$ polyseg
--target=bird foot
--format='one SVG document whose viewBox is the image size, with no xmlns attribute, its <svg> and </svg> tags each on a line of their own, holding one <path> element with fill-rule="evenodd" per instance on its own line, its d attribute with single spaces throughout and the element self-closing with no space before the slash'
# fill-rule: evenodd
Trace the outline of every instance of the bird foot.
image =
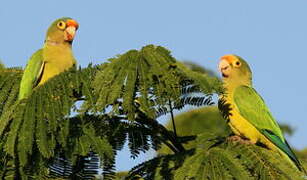
<svg viewBox="0 0 307 180">
<path fill-rule="evenodd" d="M 233 136 L 230 136 L 226 139 L 229 141 L 237 142 L 241 144 L 250 144 L 248 145 L 253 144 L 250 140 L 240 137 L 242 136 L 235 135 L 231 135 Z"/>
</svg>

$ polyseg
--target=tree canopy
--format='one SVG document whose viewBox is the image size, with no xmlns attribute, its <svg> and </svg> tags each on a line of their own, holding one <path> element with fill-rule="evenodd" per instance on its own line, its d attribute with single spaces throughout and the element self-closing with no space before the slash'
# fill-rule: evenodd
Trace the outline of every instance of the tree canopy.
<svg viewBox="0 0 307 180">
<path fill-rule="evenodd" d="M 227 138 L 230 132 L 222 118 L 218 115 L 216 107 L 208 107 L 207 112 L 198 116 L 205 128 L 196 128 L 192 135 L 179 128 L 185 124 L 178 123 L 178 134 L 168 129 L 157 121 L 158 117 L 182 108 L 187 105 L 198 106 L 210 106 L 214 104 L 213 94 L 219 94 L 223 92 L 220 80 L 213 76 L 192 70 L 187 66 L 175 59 L 168 50 L 160 46 L 148 45 L 139 50 L 131 50 L 121 55 L 110 59 L 105 63 L 67 71 L 51 79 L 45 84 L 34 89 L 33 93 L 27 99 L 17 100 L 20 80 L 23 72 L 18 68 L 0 68 L 0 135 L 0 156 L 3 160 L 0 164 L 0 177 L 7 179 L 50 179 L 54 178 L 71 179 L 93 178 L 101 171 L 104 179 L 115 179 L 115 156 L 127 141 L 132 158 L 138 156 L 140 152 L 145 152 L 151 149 L 158 151 L 163 144 L 162 152 L 167 147 L 168 151 L 131 169 L 127 176 L 120 175 L 127 179 L 239 179 L 243 177 L 247 179 L 289 179 L 303 175 L 282 161 L 280 156 L 263 147 L 231 142 Z M 198 119 L 187 116 L 183 115 L 182 119 Z M 187 124 L 193 126 L 194 120 Z"/>
</svg>

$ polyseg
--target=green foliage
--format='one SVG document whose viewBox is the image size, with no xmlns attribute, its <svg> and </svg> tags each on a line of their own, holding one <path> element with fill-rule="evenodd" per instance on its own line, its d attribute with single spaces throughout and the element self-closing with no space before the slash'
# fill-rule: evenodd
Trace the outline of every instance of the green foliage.
<svg viewBox="0 0 307 180">
<path fill-rule="evenodd" d="M 102 65 L 106 67 L 98 73 L 93 83 L 93 87 L 96 94 L 98 94 L 97 98 L 94 98 L 94 112 L 99 111 L 111 105 L 114 113 L 126 113 L 129 120 L 134 120 L 135 115 L 137 110 L 135 106 L 135 101 L 136 99 L 139 107 L 151 118 L 157 117 L 156 110 L 162 110 L 169 106 L 170 99 L 175 104 L 179 104 L 181 100 L 180 97 L 185 92 L 181 91 L 195 83 L 197 86 L 198 91 L 208 94 L 216 92 L 220 90 L 217 85 L 220 82 L 215 78 L 193 72 L 187 68 L 182 64 L 178 62 L 171 56 L 169 51 L 162 47 L 150 45 L 142 48 L 140 51 L 132 50 L 115 58 L 109 59 L 110 63 Z M 210 100 L 208 100 L 206 104 L 210 104 Z"/>
<path fill-rule="evenodd" d="M 6 92 L 2 105 L 3 112 L 0 119 L 0 132 L 7 157 L 11 157 L 15 165 L 18 169 L 16 176 L 26 177 L 24 175 L 34 173 L 39 176 L 47 172 L 46 168 L 48 163 L 56 154 L 60 147 L 62 151 L 67 152 L 72 162 L 79 155 L 83 156 L 93 150 L 101 157 L 112 157 L 112 148 L 104 136 L 97 136 L 93 126 L 82 121 L 82 116 L 78 117 L 80 120 L 78 134 L 73 137 L 70 128 L 76 125 L 76 121 L 72 121 L 71 116 L 72 109 L 77 101 L 84 97 L 89 98 L 92 96 L 89 91 L 92 77 L 97 68 L 95 67 L 89 67 L 82 70 L 73 70 L 62 74 L 52 79 L 43 86 L 37 87 L 29 98 L 20 101 L 16 101 L 19 87 L 21 72 L 14 70 L 7 70 L 1 73 L 3 88 Z M 31 172 L 27 171 L 31 168 Z"/>
<path fill-rule="evenodd" d="M 186 104 L 202 105 L 212 103 L 210 95 L 197 98 L 189 98 L 185 96 L 194 91 L 202 92 L 207 94 L 217 92 L 216 85 L 218 81 L 214 78 L 205 75 L 195 80 L 190 77 L 191 71 L 172 57 L 169 51 L 162 47 L 149 45 L 139 51 L 133 50 L 110 60 L 110 62 L 98 66 L 64 72 L 50 80 L 45 84 L 34 89 L 30 97 L 16 102 L 22 71 L 18 69 L 3 69 L 0 74 L 1 99 L 0 110 L 0 128 L 2 151 L 2 157 L 7 160 L 2 162 L 0 171 L 3 177 L 12 176 L 20 178 L 33 177 L 40 178 L 61 176 L 65 178 L 76 177 L 72 174 L 78 174 L 81 178 L 84 171 L 79 163 L 86 161 L 91 153 L 95 152 L 102 164 L 104 178 L 114 178 L 114 167 L 116 151 L 121 150 L 127 140 L 133 158 L 150 148 L 158 149 L 162 143 L 168 144 L 176 152 L 183 150 L 182 146 L 171 132 L 167 130 L 154 119 L 162 113 L 169 113 L 169 107 L 176 108 L 181 108 Z M 203 91 L 200 87 L 207 87 Z"/>
<path fill-rule="evenodd" d="M 115 180 L 123 180 L 127 177 L 128 173 L 127 171 L 123 171 L 121 172 L 117 172 L 116 175 Z"/>
<path fill-rule="evenodd" d="M 291 179 L 295 177 L 298 178 L 303 175 L 295 171 L 286 161 L 280 162 L 280 156 L 265 149 L 254 145 L 244 145 L 226 142 L 217 146 L 213 147 L 208 150 L 202 148 L 193 156 L 185 161 L 183 165 L 176 173 L 175 179 L 182 179 L 181 177 L 201 179 Z M 194 164 L 193 163 L 198 161 L 198 163 Z"/>
<path fill-rule="evenodd" d="M 207 133 L 199 134 L 196 140 L 197 146 L 195 149 L 188 150 L 180 154 L 168 155 L 163 155 L 146 162 L 137 166 L 130 171 L 130 178 L 137 174 L 141 175 L 145 179 L 209 179 L 213 180 L 226 179 L 290 179 L 299 179 L 303 177 L 303 174 L 294 168 L 279 154 L 259 146 L 234 141 L 220 137 L 215 134 Z"/>
<path fill-rule="evenodd" d="M 3 64 L 1 60 L 0 61 L 0 70 L 1 70 L 5 69 L 5 65 Z"/>
<path fill-rule="evenodd" d="M 11 108 L 10 108 L 15 102 L 17 98 L 19 89 L 19 83 L 21 79 L 22 73 L 23 72 L 19 69 L 17 68 L 12 68 L 8 69 L 0 69 L 0 90 L 1 88 L 0 95 L 0 114 L 10 111 Z"/>
<path fill-rule="evenodd" d="M 197 135 L 204 132 L 214 132 L 215 134 L 224 136 L 231 133 L 231 131 L 216 106 L 209 106 L 191 110 L 187 112 L 182 113 L 176 116 L 175 117 L 176 126 L 177 130 L 177 134 L 180 136 L 192 136 Z M 293 135 L 293 128 L 286 124 L 281 124 L 280 126 L 283 132 L 289 135 Z M 161 149 L 157 152 L 160 154 L 169 154 L 173 152 L 166 146 L 162 145 Z M 190 141 L 183 146 L 189 149 L 195 147 L 195 141 Z M 172 130 L 172 123 L 170 119 L 166 125 L 166 129 Z"/>
<path fill-rule="evenodd" d="M 289 136 L 293 135 L 294 131 L 294 128 L 287 124 L 279 124 L 280 127 L 283 133 L 286 134 L 291 135 Z"/>
<path fill-rule="evenodd" d="M 156 158 L 138 166 L 131 170 L 130 175 L 143 173 L 145 179 L 166 179 L 170 178 L 175 179 L 297 179 L 302 179 L 303 175 L 291 166 L 283 156 L 259 146 L 235 142 L 225 139 L 230 132 L 225 120 L 221 116 L 217 107 L 205 107 L 178 114 L 175 118 L 178 135 L 183 136 L 199 135 L 195 141 L 190 141 L 184 146 L 191 151 L 195 149 L 193 154 L 186 157 L 182 166 L 175 168 L 170 166 L 176 162 L 168 162 L 171 156 L 176 161 L 178 154 L 172 155 L 167 155 L 172 153 L 164 144 L 158 152 L 159 156 Z M 305 166 L 306 164 L 306 158 L 303 151 L 297 153 Z M 170 119 L 166 126 L 169 130 L 173 128 Z M 177 162 L 182 162 L 181 155 Z M 154 163 L 154 161 L 160 161 L 160 164 Z M 162 162 L 169 164 L 163 165 L 162 169 Z M 151 166 L 150 170 L 146 169 Z M 163 173 L 168 171 L 168 174 Z"/>
<path fill-rule="evenodd" d="M 184 61 L 183 63 L 191 70 L 195 72 L 197 72 L 203 74 L 208 74 L 208 75 L 213 77 L 217 77 L 216 73 L 213 71 L 209 69 L 207 69 L 201 66 L 190 61 Z"/>
<path fill-rule="evenodd" d="M 231 132 L 226 122 L 222 117 L 217 107 L 215 106 L 211 106 L 207 107 L 204 107 L 192 110 L 175 116 L 176 127 L 177 129 L 177 134 L 180 136 L 194 136 L 200 134 L 204 132 L 209 132 L 214 133 L 221 136 L 225 136 Z M 168 147 L 164 145 L 160 148 L 158 152 L 160 154 L 168 154 L 172 153 Z M 183 146 L 187 149 L 195 148 L 197 145 L 195 141 L 190 141 Z M 172 129 L 172 124 L 170 119 L 166 125 L 166 128 L 170 130 Z"/>
<path fill-rule="evenodd" d="M 126 179 L 133 179 L 137 176 L 140 176 L 145 179 L 155 179 L 159 180 L 168 179 L 174 179 L 174 175 L 176 170 L 183 164 L 185 159 L 190 156 L 194 155 L 194 151 L 193 150 L 191 151 L 186 151 L 174 154 L 175 155 L 167 155 L 159 156 L 151 160 L 145 162 L 131 169 L 128 176 L 127 175 Z"/>
<path fill-rule="evenodd" d="M 296 177 L 300 175 L 283 163 L 275 166 L 280 157 L 263 148 L 253 145 L 243 145 L 227 141 L 224 137 L 229 133 L 226 124 L 222 120 L 215 107 L 206 108 L 202 114 L 198 115 L 197 110 L 189 115 L 182 115 L 182 120 L 177 120 L 179 125 L 178 132 L 179 136 L 159 123 L 155 118 L 167 113 L 172 113 L 174 109 L 180 110 L 186 105 L 202 106 L 213 104 L 212 94 L 220 94 L 223 90 L 219 79 L 203 73 L 192 70 L 176 60 L 167 49 L 159 46 L 148 45 L 139 50 L 132 50 L 122 55 L 111 59 L 106 63 L 97 66 L 80 69 L 72 69 L 53 78 L 43 85 L 36 88 L 28 98 L 17 102 L 17 98 L 22 71 L 16 68 L 5 68 L 0 70 L 0 159 L 0 178 L 7 179 L 92 179 L 102 170 L 102 179 L 116 179 L 115 168 L 115 158 L 118 151 L 127 143 L 133 159 L 149 149 L 159 150 L 162 144 L 171 150 L 173 154 L 162 155 L 141 164 L 131 170 L 128 179 L 174 179 L 203 177 L 205 179 L 234 178 L 243 177 L 255 179 Z M 194 118 L 203 123 L 200 127 L 194 120 L 189 120 Z M 187 131 L 187 126 L 192 126 L 196 131 Z"/>
</svg>

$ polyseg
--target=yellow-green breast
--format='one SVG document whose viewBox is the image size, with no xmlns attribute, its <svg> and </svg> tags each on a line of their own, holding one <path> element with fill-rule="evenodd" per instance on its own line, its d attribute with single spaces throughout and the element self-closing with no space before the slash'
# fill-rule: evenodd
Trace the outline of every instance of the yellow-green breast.
<svg viewBox="0 0 307 180">
<path fill-rule="evenodd" d="M 233 93 L 231 92 L 226 92 L 227 96 L 225 94 L 221 97 L 224 101 L 225 99 L 225 104 L 229 104 L 230 106 L 229 117 L 229 121 L 228 123 L 234 133 L 242 137 L 248 138 L 251 142 L 255 144 L 255 143 L 260 142 L 264 144 L 269 148 L 273 150 L 277 150 L 276 146 L 262 134 L 246 119 L 242 117 L 238 109 L 234 103 L 233 97 Z"/>
<path fill-rule="evenodd" d="M 70 45 L 66 44 L 59 44 L 57 45 L 45 45 L 43 51 L 43 56 L 45 65 L 44 68 L 41 80 L 39 84 L 40 85 L 44 83 L 49 79 L 62 72 L 63 72 L 76 65 L 76 61 L 73 55 L 73 53 Z"/>
</svg>

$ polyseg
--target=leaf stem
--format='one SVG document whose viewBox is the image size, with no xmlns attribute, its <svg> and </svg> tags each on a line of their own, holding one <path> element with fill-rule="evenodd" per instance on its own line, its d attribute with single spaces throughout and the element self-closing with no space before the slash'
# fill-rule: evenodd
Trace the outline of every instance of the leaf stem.
<svg viewBox="0 0 307 180">
<path fill-rule="evenodd" d="M 175 123 L 174 117 L 172 103 L 171 105 L 171 100 L 169 99 L 170 112 L 172 121 L 173 129 L 175 137 L 177 140 L 177 135 Z"/>
</svg>

